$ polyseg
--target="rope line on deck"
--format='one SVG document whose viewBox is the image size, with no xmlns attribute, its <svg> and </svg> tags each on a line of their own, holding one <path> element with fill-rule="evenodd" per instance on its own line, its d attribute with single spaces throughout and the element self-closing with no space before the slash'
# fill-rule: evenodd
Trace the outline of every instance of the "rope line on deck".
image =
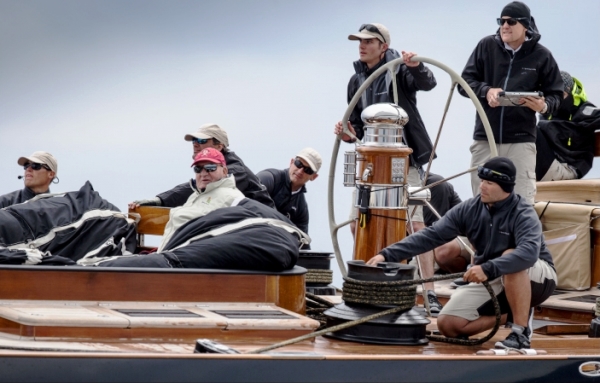
<svg viewBox="0 0 600 383">
<path fill-rule="evenodd" d="M 324 328 L 312 333 L 277 343 L 248 352 L 248 354 L 258 354 L 313 338 L 330 332 L 334 332 L 361 324 L 387 315 L 406 310 L 405 306 L 398 306 L 362 318 L 327 328 Z M 493 290 L 487 281 L 481 282 L 486 288 L 491 297 L 495 311 L 495 323 L 493 328 L 485 337 L 478 339 L 470 339 L 448 338 L 443 336 L 431 335 L 427 335 L 428 340 L 463 345 L 469 345 L 473 346 L 483 344 L 492 338 L 499 329 L 501 320 L 501 313 L 499 304 Z M 388 287 L 405 286 L 458 278 L 462 277 L 465 273 L 457 273 L 421 279 L 396 281 L 377 282 L 352 280 L 352 283 L 361 286 L 372 286 L 377 284 Z M 333 306 L 333 304 L 310 293 L 306 293 L 306 296 L 320 304 Z M 414 297 L 412 303 L 414 306 Z M 343 278 L 346 280 L 351 278 Z"/>
</svg>

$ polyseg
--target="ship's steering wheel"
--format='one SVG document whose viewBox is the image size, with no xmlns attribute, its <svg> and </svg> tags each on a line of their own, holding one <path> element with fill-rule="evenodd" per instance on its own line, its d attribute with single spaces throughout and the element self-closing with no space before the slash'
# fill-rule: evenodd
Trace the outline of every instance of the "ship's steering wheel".
<svg viewBox="0 0 600 383">
<path fill-rule="evenodd" d="M 347 273 L 340 249 L 337 235 L 340 228 L 349 224 L 354 220 L 350 220 L 337 224 L 334 217 L 334 192 L 336 165 L 342 134 L 352 135 L 347 128 L 347 123 L 350 115 L 362 94 L 378 76 L 386 71 L 390 71 L 392 75 L 392 86 L 394 93 L 394 103 L 398 103 L 395 69 L 404 62 L 402 58 L 398 58 L 384 65 L 371 74 L 358 90 L 350 102 L 342 120 L 343 132 L 337 136 L 334 145 L 330 166 L 328 184 L 328 212 L 330 232 L 336 259 L 343 276 L 345 277 Z M 492 131 L 487 117 L 479 100 L 470 87 L 457 73 L 447 66 L 435 60 L 418 56 L 413 56 L 410 61 L 427 63 L 443 70 L 451 77 L 452 82 L 450 92 L 445 107 L 444 112 L 433 147 L 432 154 L 426 168 L 426 177 L 429 172 L 447 113 L 457 84 L 464 89 L 473 103 L 484 127 L 490 147 L 491 157 L 497 156 L 497 151 Z M 443 180 L 420 188 L 412 193 L 429 188 L 475 170 L 477 170 L 473 167 L 457 174 L 443 179 Z"/>
</svg>

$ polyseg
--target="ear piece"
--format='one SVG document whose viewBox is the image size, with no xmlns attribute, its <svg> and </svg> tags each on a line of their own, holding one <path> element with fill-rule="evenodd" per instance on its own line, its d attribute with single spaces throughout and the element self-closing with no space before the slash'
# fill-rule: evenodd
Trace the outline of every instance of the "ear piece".
<svg viewBox="0 0 600 383">
<path fill-rule="evenodd" d="M 59 179 L 58 177 L 54 177 L 52 181 L 53 184 L 57 184 L 59 183 Z"/>
</svg>

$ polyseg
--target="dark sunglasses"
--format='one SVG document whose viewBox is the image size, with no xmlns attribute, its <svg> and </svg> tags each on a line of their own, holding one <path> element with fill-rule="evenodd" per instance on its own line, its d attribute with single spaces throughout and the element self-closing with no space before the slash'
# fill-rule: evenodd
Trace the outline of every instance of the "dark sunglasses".
<svg viewBox="0 0 600 383">
<path fill-rule="evenodd" d="M 37 171 L 43 168 L 50 171 L 51 169 L 46 165 L 41 164 L 37 163 L 25 163 L 23 166 L 24 170 L 26 170 L 30 167 L 33 169 L 31 170 Z"/>
<path fill-rule="evenodd" d="M 218 166 L 217 164 L 206 164 L 208 165 L 200 166 L 194 166 L 193 169 L 195 173 L 200 173 L 203 171 L 201 170 L 206 170 L 207 173 L 210 173 L 216 171 Z"/>
<path fill-rule="evenodd" d="M 359 31 L 359 32 L 365 29 L 370 32 L 378 34 L 383 39 L 384 43 L 387 43 L 386 39 L 376 26 L 375 26 L 371 24 L 364 24 L 360 26 Z"/>
<path fill-rule="evenodd" d="M 211 139 L 203 139 L 195 138 L 191 141 L 194 143 L 201 144 L 199 145 L 205 144 Z"/>
<path fill-rule="evenodd" d="M 299 159 L 295 159 L 294 164 L 297 168 L 303 170 L 305 174 L 310 175 L 314 174 L 314 170 L 308 166 L 303 165 L 301 161 Z"/>
<path fill-rule="evenodd" d="M 480 178 L 489 178 L 497 180 L 502 181 L 514 182 L 514 179 L 507 175 L 491 169 L 483 167 L 484 166 L 479 166 L 478 169 L 478 174 Z"/>
<path fill-rule="evenodd" d="M 527 18 L 522 17 L 520 18 L 511 18 L 505 19 L 501 18 L 497 18 L 497 22 L 499 26 L 502 26 L 505 22 L 508 23 L 509 26 L 513 26 L 516 25 L 519 20 L 524 20 Z"/>
</svg>

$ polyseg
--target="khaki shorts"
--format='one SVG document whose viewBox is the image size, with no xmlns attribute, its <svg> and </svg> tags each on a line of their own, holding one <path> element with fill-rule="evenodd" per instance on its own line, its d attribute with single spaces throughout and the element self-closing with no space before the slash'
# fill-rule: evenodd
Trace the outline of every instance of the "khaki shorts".
<svg viewBox="0 0 600 383">
<path fill-rule="evenodd" d="M 410 186 L 421 186 L 421 181 L 418 169 L 410 165 L 408 175 L 408 182 Z M 423 210 L 422 206 L 410 206 L 408 210 L 410 217 L 412 214 L 411 220 L 414 222 L 424 222 L 423 214 Z M 352 192 L 351 209 L 349 219 L 354 220 L 358 219 L 358 209 L 356 208 L 357 192 L 356 186 Z M 412 211 L 416 209 L 414 216 Z"/>
<path fill-rule="evenodd" d="M 451 315 L 461 317 L 469 321 L 473 321 L 477 319 L 481 316 L 494 316 L 494 307 L 489 293 L 483 284 L 477 283 L 472 283 L 457 288 L 446 305 L 443 308 L 439 315 Z M 553 293 L 557 283 L 557 278 L 555 270 L 545 261 L 538 259 L 534 265 L 528 270 L 532 290 L 531 301 L 531 308 L 542 303 Z M 504 290 L 503 277 L 499 277 L 489 282 L 499 302 L 502 314 L 510 313 L 510 308 L 507 301 Z"/>
</svg>

